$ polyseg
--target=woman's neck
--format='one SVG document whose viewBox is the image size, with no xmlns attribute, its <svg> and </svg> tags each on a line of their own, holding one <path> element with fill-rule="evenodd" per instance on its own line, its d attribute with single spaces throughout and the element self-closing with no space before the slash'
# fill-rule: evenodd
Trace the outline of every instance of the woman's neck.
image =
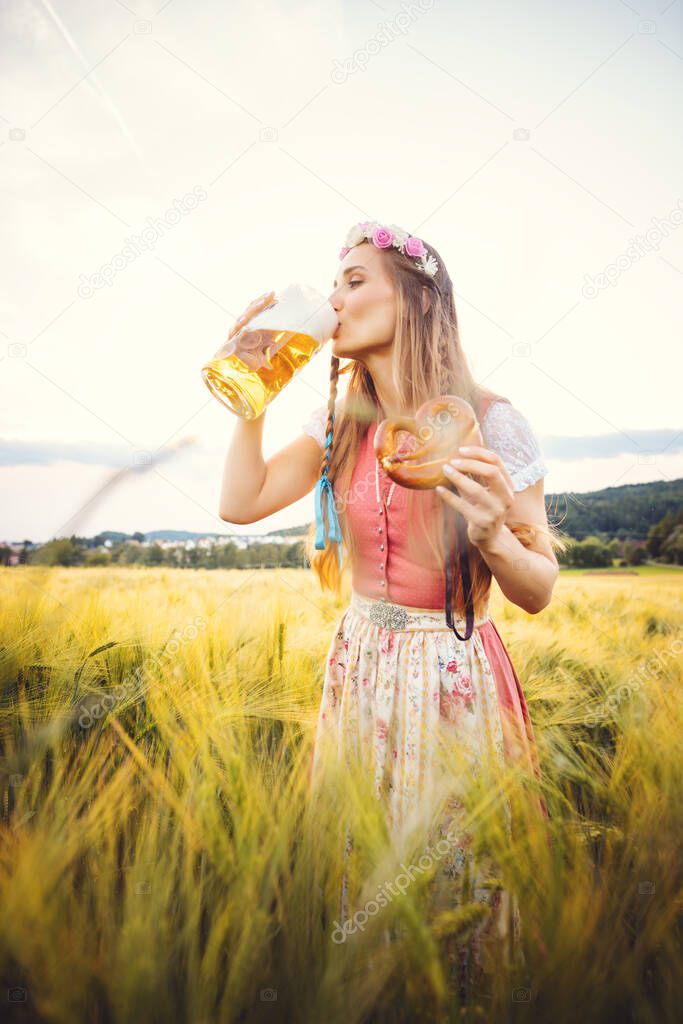
<svg viewBox="0 0 683 1024">
<path fill-rule="evenodd" d="M 393 354 L 391 348 L 386 348 L 369 354 L 367 359 L 363 360 L 366 368 L 372 379 L 382 418 L 400 414 L 400 405 L 399 398 L 392 380 L 392 366 Z"/>
<path fill-rule="evenodd" d="M 401 411 L 399 398 L 393 386 L 380 379 L 373 377 L 373 382 L 379 405 L 379 411 L 384 419 L 394 415 L 399 415 Z"/>
</svg>

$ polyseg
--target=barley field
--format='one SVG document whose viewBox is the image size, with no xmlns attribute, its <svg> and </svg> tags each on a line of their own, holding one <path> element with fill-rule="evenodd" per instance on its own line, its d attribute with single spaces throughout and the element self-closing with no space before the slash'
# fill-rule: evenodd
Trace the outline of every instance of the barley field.
<svg viewBox="0 0 683 1024">
<path fill-rule="evenodd" d="M 492 591 L 491 612 L 522 682 L 538 745 L 542 773 L 538 787 L 550 814 L 545 826 L 530 817 L 507 845 L 492 831 L 502 883 L 517 896 L 522 914 L 523 965 L 492 953 L 495 970 L 469 981 L 467 1000 L 449 978 L 448 937 L 464 941 L 478 912 L 462 894 L 451 914 L 430 905 L 428 879 L 417 879 L 345 943 L 332 940 L 342 868 L 340 823 L 348 812 L 367 841 L 365 867 L 350 880 L 360 900 L 377 878 L 397 872 L 379 814 L 355 776 L 313 800 L 308 774 L 327 649 L 348 598 L 321 593 L 314 575 L 304 570 L 190 571 L 159 569 L 53 569 L 31 566 L 0 570 L 1 729 L 0 962 L 2 1020 L 60 1022 L 304 1022 L 439 1021 L 668 1022 L 680 1018 L 683 859 L 682 572 L 618 576 L 560 575 L 550 607 L 531 617 Z M 486 829 L 483 793 L 471 807 Z"/>
</svg>

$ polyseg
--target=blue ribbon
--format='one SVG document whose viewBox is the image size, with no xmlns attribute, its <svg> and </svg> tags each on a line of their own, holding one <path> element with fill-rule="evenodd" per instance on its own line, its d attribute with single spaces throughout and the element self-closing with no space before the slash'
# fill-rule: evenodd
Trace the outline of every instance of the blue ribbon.
<svg viewBox="0 0 683 1024">
<path fill-rule="evenodd" d="M 339 545 L 340 568 L 343 566 L 342 541 L 342 535 L 334 499 L 333 487 L 328 478 L 328 463 L 325 467 L 316 485 L 315 496 L 315 506 L 316 528 L 315 548 L 321 550 L 325 548 L 327 543 L 323 510 L 324 492 L 327 491 L 327 539 Z M 332 442 L 332 428 L 327 435 L 325 446 L 327 452 Z M 334 421 L 334 413 L 331 420 Z"/>
</svg>

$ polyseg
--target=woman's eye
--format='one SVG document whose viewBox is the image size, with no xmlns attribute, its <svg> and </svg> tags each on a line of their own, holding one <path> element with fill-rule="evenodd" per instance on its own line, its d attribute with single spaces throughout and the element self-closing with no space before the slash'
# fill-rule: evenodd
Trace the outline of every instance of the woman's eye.
<svg viewBox="0 0 683 1024">
<path fill-rule="evenodd" d="M 351 287 L 354 285 L 361 284 L 362 282 L 361 280 L 357 279 L 349 282 L 349 283 Z"/>
</svg>

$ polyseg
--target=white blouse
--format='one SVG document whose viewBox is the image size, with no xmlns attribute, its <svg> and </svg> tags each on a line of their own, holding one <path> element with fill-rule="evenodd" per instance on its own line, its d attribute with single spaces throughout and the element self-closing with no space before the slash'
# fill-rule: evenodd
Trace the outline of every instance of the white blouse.
<svg viewBox="0 0 683 1024">
<path fill-rule="evenodd" d="M 507 402 L 495 401 L 489 407 L 481 424 L 481 429 L 484 446 L 494 451 L 499 455 L 511 477 L 514 491 L 518 492 L 530 486 L 548 473 L 548 469 L 544 461 L 538 440 L 527 419 L 515 406 Z M 309 419 L 302 427 L 304 432 L 315 439 L 323 450 L 325 442 L 325 426 L 327 415 L 327 404 L 314 409 Z M 338 398 L 335 408 L 338 417 L 343 400 Z"/>
</svg>

